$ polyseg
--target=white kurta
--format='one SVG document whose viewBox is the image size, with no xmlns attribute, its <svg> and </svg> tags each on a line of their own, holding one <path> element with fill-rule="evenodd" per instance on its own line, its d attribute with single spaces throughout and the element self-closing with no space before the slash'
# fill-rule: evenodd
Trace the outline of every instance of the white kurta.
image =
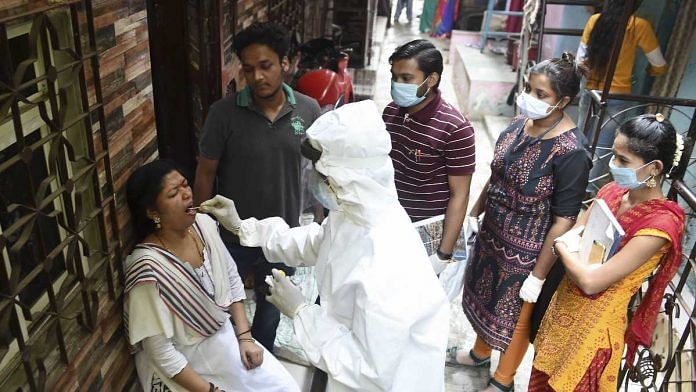
<svg viewBox="0 0 696 392">
<path fill-rule="evenodd" d="M 161 298 L 155 281 L 136 285 L 128 291 L 125 302 L 127 312 L 130 344 L 137 346 L 142 339 L 160 334 L 165 336 L 171 340 L 176 350 L 185 356 L 189 365 L 203 378 L 228 392 L 235 391 L 266 391 L 273 392 L 300 391 L 292 377 L 273 355 L 264 349 L 264 360 L 261 366 L 250 371 L 245 369 L 241 360 L 238 343 L 230 321 L 226 320 L 218 331 L 209 337 L 203 336 L 190 327 L 169 308 Z M 243 285 L 234 266 L 234 262 L 217 234 L 217 228 L 215 222 L 207 216 L 199 215 L 196 220 L 201 230 L 206 249 L 209 253 L 213 275 L 211 279 L 217 285 L 215 295 L 216 300 L 236 302 L 244 298 Z M 185 391 L 182 387 L 162 373 L 146 352 L 140 350 L 135 354 L 136 366 L 141 384 L 145 391 L 158 390 L 164 385 L 173 391 Z M 147 250 L 137 249 L 126 261 L 127 268 L 136 258 L 141 258 Z M 220 293 L 218 286 L 227 286 L 227 293 Z M 230 278 L 230 273 L 235 274 L 234 280 Z"/>
</svg>

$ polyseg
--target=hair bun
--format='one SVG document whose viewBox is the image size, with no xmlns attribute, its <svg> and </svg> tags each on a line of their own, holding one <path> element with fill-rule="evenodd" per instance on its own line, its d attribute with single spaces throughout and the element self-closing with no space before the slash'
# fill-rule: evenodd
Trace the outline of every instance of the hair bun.
<svg viewBox="0 0 696 392">
<path fill-rule="evenodd" d="M 563 52 L 561 56 L 561 59 L 565 61 L 575 65 L 575 57 L 572 53 L 565 51 L 567 52 Z"/>
</svg>

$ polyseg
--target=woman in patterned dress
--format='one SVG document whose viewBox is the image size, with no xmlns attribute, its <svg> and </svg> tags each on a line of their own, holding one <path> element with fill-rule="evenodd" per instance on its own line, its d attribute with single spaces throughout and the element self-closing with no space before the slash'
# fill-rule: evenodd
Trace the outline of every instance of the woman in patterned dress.
<svg viewBox="0 0 696 392">
<path fill-rule="evenodd" d="M 492 348 L 503 352 L 498 368 L 489 382 L 488 391 L 513 391 L 513 377 L 529 345 L 529 328 L 531 313 L 544 281 L 555 260 L 551 250 L 553 240 L 571 228 L 580 209 L 591 163 L 584 138 L 564 109 L 577 95 L 584 69 L 575 62 L 572 55 L 564 53 L 563 57 L 544 61 L 531 68 L 526 91 L 518 96 L 517 103 L 523 115 L 513 120 L 509 127 L 500 134 L 495 146 L 491 177 L 471 211 L 472 217 L 485 213 L 464 278 L 463 309 L 478 336 L 472 351 L 459 350 L 454 358 L 460 365 L 481 366 L 489 364 Z"/>
<path fill-rule="evenodd" d="M 606 262 L 593 268 L 579 261 L 574 249 L 578 247 L 580 231 L 589 213 L 577 221 L 578 228 L 559 239 L 554 247 L 566 269 L 566 274 L 557 291 L 542 322 L 535 344 L 536 354 L 529 386 L 529 391 L 616 391 L 618 374 L 625 342 L 627 346 L 626 362 L 632 366 L 638 344 L 649 348 L 656 319 L 666 287 L 680 266 L 681 258 L 681 239 L 684 228 L 684 212 L 676 202 L 666 200 L 660 182 L 681 159 L 674 127 L 661 115 L 639 115 L 625 123 L 619 129 L 612 148 L 614 155 L 609 165 L 615 181 L 604 186 L 596 196 L 605 201 L 626 233 L 616 253 Z M 638 309 L 628 325 L 626 318 L 629 302 L 645 280 L 656 271 Z"/>
</svg>

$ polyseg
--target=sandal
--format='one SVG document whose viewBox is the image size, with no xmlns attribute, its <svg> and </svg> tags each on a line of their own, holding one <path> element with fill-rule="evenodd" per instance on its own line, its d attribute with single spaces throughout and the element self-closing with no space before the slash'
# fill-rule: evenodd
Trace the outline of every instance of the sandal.
<svg viewBox="0 0 696 392">
<path fill-rule="evenodd" d="M 514 382 L 509 385 L 505 385 L 497 381 L 493 378 L 491 378 L 488 383 L 488 386 L 493 388 L 494 391 L 499 392 L 513 392 L 514 390 Z"/>
<path fill-rule="evenodd" d="M 457 360 L 457 354 L 459 351 L 458 347 L 455 346 L 447 350 L 448 356 L 448 362 L 454 364 L 462 366 L 475 367 L 482 367 L 490 364 L 490 356 L 486 358 L 478 358 L 471 349 L 468 354 L 474 364 L 463 364 Z"/>
</svg>

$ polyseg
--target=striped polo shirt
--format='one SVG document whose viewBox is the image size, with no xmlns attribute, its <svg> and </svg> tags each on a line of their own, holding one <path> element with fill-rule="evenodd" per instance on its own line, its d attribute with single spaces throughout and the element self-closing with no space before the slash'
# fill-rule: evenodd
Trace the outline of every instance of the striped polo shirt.
<svg viewBox="0 0 696 392">
<path fill-rule="evenodd" d="M 414 222 L 445 213 L 450 195 L 448 176 L 457 176 L 472 175 L 475 167 L 475 145 L 474 130 L 470 122 L 456 109 L 446 102 L 439 93 L 427 106 L 415 113 L 410 114 L 392 102 L 384 109 L 383 118 L 392 141 L 392 150 L 390 154 L 395 170 L 395 181 L 400 203 Z"/>
</svg>

